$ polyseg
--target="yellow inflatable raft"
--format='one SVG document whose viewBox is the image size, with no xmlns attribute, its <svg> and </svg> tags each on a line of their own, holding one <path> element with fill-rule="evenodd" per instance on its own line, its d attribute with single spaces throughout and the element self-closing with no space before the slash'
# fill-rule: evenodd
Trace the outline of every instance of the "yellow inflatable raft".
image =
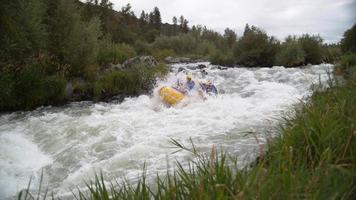
<svg viewBox="0 0 356 200">
<path fill-rule="evenodd" d="M 184 94 L 183 94 L 177 90 L 173 88 L 169 87 L 163 87 L 159 90 L 159 94 L 162 101 L 171 106 L 173 106 L 177 104 L 184 98 Z"/>
</svg>

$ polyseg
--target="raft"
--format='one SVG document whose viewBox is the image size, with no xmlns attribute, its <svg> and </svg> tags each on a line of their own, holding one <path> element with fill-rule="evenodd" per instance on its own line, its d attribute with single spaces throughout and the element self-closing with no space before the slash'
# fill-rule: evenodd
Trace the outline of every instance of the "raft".
<svg viewBox="0 0 356 200">
<path fill-rule="evenodd" d="M 173 106 L 177 104 L 185 97 L 182 93 L 175 89 L 170 87 L 163 87 L 159 90 L 159 94 L 162 101 L 167 104 L 171 106 Z"/>
</svg>

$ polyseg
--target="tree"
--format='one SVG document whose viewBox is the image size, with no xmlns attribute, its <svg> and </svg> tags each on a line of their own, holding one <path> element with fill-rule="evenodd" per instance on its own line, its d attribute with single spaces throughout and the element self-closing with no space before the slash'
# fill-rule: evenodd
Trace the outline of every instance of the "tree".
<svg viewBox="0 0 356 200">
<path fill-rule="evenodd" d="M 153 25 L 155 29 L 160 30 L 161 26 L 161 15 L 159 10 L 158 7 L 154 7 L 153 13 L 152 18 L 153 16 Z"/>
<path fill-rule="evenodd" d="M 229 48 L 232 48 L 236 42 L 237 38 L 237 37 L 236 33 L 232 30 L 228 28 L 226 28 L 224 32 L 224 37 L 226 41 Z"/>
<path fill-rule="evenodd" d="M 247 35 L 251 30 L 248 23 L 247 25 L 246 23 L 244 30 L 243 36 Z"/>
<path fill-rule="evenodd" d="M 98 40 L 101 35 L 100 28 L 100 20 L 94 18 L 88 22 L 81 21 L 81 16 L 78 8 L 74 0 L 59 0 L 58 8 L 54 11 L 53 18 L 49 20 L 51 28 L 50 36 L 51 53 L 55 55 L 62 64 L 71 64 L 71 71 L 72 75 L 78 75 L 82 72 L 84 67 L 95 62 L 98 48 Z"/>
<path fill-rule="evenodd" d="M 45 51 L 47 46 L 47 29 L 44 22 L 45 10 L 45 5 L 43 0 L 15 0 L 1 5 L 0 12 L 1 10 L 0 19 L 0 51 L 1 61 L 7 61 L 15 63 L 23 62 L 30 57 L 42 51 Z"/>
<path fill-rule="evenodd" d="M 273 37 L 268 36 L 265 31 L 254 26 L 249 27 L 247 24 L 246 26 L 244 34 L 241 38 L 237 43 L 234 49 L 234 55 L 237 59 L 238 64 L 241 64 L 249 67 L 260 66 L 272 66 L 274 63 L 275 57 L 279 44 L 278 40 Z"/>
<path fill-rule="evenodd" d="M 100 6 L 105 8 L 112 9 L 113 7 L 113 3 L 112 3 L 108 0 L 101 0 Z M 96 0 L 96 4 L 97 4 L 97 0 Z"/>
<path fill-rule="evenodd" d="M 288 37 L 279 50 L 276 55 L 276 63 L 277 65 L 281 65 L 289 67 L 299 66 L 304 64 L 305 60 L 305 53 L 301 44 L 297 39 L 296 37 L 288 36 Z"/>
<path fill-rule="evenodd" d="M 131 15 L 132 13 L 131 8 L 132 8 L 129 2 L 128 4 L 125 4 L 127 5 L 121 8 L 121 13 L 124 15 Z"/>
<path fill-rule="evenodd" d="M 345 32 L 341 41 L 341 47 L 343 52 L 346 53 L 350 52 L 352 53 L 356 53 L 356 24 L 354 24 L 353 27 L 352 27 L 346 31 Z"/>
<path fill-rule="evenodd" d="M 308 34 L 304 34 L 299 38 L 299 42 L 300 42 L 306 55 L 305 60 L 306 63 L 314 64 L 318 64 L 322 62 L 323 56 L 322 42 L 323 42 L 322 38 L 318 35 L 319 36 L 312 35 L 312 36 Z"/>
<path fill-rule="evenodd" d="M 188 23 L 189 23 L 187 19 L 186 20 L 182 14 L 179 19 L 179 25 L 182 32 L 187 33 L 189 30 Z"/>
<path fill-rule="evenodd" d="M 174 16 L 172 20 L 173 21 L 173 25 L 176 26 L 177 26 L 178 21 L 176 17 Z"/>
</svg>

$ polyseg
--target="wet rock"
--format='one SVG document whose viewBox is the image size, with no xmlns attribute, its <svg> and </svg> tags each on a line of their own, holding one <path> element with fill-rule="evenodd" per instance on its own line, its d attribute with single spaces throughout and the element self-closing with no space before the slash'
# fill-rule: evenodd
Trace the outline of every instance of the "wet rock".
<svg viewBox="0 0 356 200">
<path fill-rule="evenodd" d="M 120 64 L 110 64 L 110 67 L 111 71 L 116 71 L 124 69 L 122 68 L 124 67 Z"/>
<path fill-rule="evenodd" d="M 221 70 L 227 70 L 228 68 L 229 67 L 218 66 L 218 69 Z"/>
<path fill-rule="evenodd" d="M 67 99 L 71 99 L 73 95 L 73 86 L 72 82 L 67 82 L 65 90 L 65 98 Z"/>
<path fill-rule="evenodd" d="M 197 68 L 197 66 L 187 66 L 188 69 L 192 70 L 196 70 Z"/>
<path fill-rule="evenodd" d="M 65 90 L 65 99 L 68 101 L 75 101 L 92 100 L 93 98 L 93 91 L 90 89 L 89 84 L 88 82 L 81 78 L 76 78 L 67 82 Z"/>
<path fill-rule="evenodd" d="M 179 67 L 178 70 L 178 72 L 186 71 L 187 70 L 183 67 Z"/>
<path fill-rule="evenodd" d="M 124 69 L 128 69 L 137 66 L 143 66 L 149 68 L 156 66 L 158 63 L 154 57 L 150 56 L 138 56 L 127 60 L 122 64 L 122 68 Z"/>
<path fill-rule="evenodd" d="M 209 75 L 208 74 L 208 72 L 207 71 L 203 69 L 203 70 L 200 71 L 203 76 Z"/>
<path fill-rule="evenodd" d="M 185 57 L 174 57 L 168 56 L 170 57 L 166 57 L 165 60 L 167 63 L 187 63 L 192 61 L 192 59 Z"/>
<path fill-rule="evenodd" d="M 203 69 L 208 67 L 207 66 L 202 64 L 200 64 L 195 68 L 199 69 Z"/>
</svg>

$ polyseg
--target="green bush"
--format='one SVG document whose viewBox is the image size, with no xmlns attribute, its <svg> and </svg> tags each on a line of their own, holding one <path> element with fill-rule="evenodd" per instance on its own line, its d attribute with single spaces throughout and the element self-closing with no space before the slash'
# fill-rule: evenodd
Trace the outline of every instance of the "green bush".
<svg viewBox="0 0 356 200">
<path fill-rule="evenodd" d="M 117 95 L 126 95 L 128 96 L 140 94 L 143 92 L 146 92 L 150 90 L 155 82 L 156 77 L 168 73 L 168 68 L 164 65 L 160 64 L 152 68 L 148 68 L 142 65 L 137 65 L 130 69 L 119 71 L 115 71 L 105 75 L 98 80 L 94 84 L 94 97 L 98 100 L 103 100 L 111 97 Z"/>
<path fill-rule="evenodd" d="M 220 65 L 227 66 L 231 67 L 234 66 L 235 62 L 235 60 L 232 52 L 224 53 L 220 51 L 216 51 L 210 58 L 211 63 L 215 65 Z"/>
<path fill-rule="evenodd" d="M 146 42 L 139 40 L 135 42 L 134 47 L 136 51 L 139 55 L 151 55 L 152 53 L 152 45 Z"/>
<path fill-rule="evenodd" d="M 322 62 L 323 56 L 322 42 L 323 42 L 322 38 L 319 36 L 311 36 L 307 34 L 304 34 L 298 39 L 302 46 L 305 53 L 305 62 L 308 64 L 319 64 Z"/>
<path fill-rule="evenodd" d="M 274 64 L 275 56 L 279 46 L 279 42 L 273 37 L 268 36 L 264 31 L 254 26 L 250 27 L 246 26 L 244 34 L 237 43 L 234 49 L 234 55 L 237 59 L 237 64 L 241 64 L 248 67 L 265 66 L 271 66 Z"/>
<path fill-rule="evenodd" d="M 98 58 L 97 59 L 100 64 L 106 64 L 111 63 L 115 64 L 122 63 L 126 60 L 136 55 L 136 51 L 135 50 L 132 46 L 125 44 L 116 44 L 111 42 L 105 41 L 104 41 L 101 46 L 98 54 Z"/>
<path fill-rule="evenodd" d="M 163 49 L 161 50 L 155 51 L 153 52 L 153 56 L 159 61 L 163 61 L 166 57 L 170 56 L 174 56 L 176 55 L 174 51 L 175 50 L 169 49 Z"/>
<path fill-rule="evenodd" d="M 339 74 L 343 75 L 345 79 L 350 79 L 349 84 L 356 86 L 356 54 L 347 54 L 342 57 L 339 64 L 336 67 L 336 73 Z"/>
<path fill-rule="evenodd" d="M 63 103 L 65 100 L 65 94 L 66 80 L 62 76 L 54 75 L 49 76 L 44 73 L 41 69 L 41 67 L 35 64 L 32 64 L 19 71 L 8 70 L 6 71 L 2 71 L 0 75 L 0 99 L 1 97 L 0 106 L 0 110 L 5 111 L 9 111 L 21 109 L 26 110 L 32 109 L 38 106 L 45 105 L 50 105 Z"/>
<path fill-rule="evenodd" d="M 279 50 L 276 55 L 276 61 L 275 61 L 277 65 L 281 65 L 289 67 L 299 66 L 304 64 L 305 60 L 305 53 L 303 49 L 301 44 L 295 39 L 289 38 L 284 42 Z"/>
<path fill-rule="evenodd" d="M 179 35 L 170 37 L 164 36 L 157 38 L 153 44 L 154 49 L 170 49 L 174 50 L 176 54 L 182 56 L 188 54 L 194 54 L 198 43 L 197 39 L 193 36 L 189 34 L 181 34 Z"/>
<path fill-rule="evenodd" d="M 341 49 L 339 45 L 324 45 L 323 48 L 323 62 L 330 63 L 335 63 L 340 60 L 342 53 Z"/>
<path fill-rule="evenodd" d="M 199 42 L 196 48 L 196 52 L 194 52 L 198 55 L 201 55 L 203 57 L 208 57 L 214 54 L 217 50 L 216 46 L 210 41 L 206 40 L 202 40 L 204 41 Z"/>
<path fill-rule="evenodd" d="M 341 47 L 343 52 L 346 53 L 356 53 L 356 24 L 354 24 L 351 28 L 346 31 L 345 32 L 341 41 Z"/>
</svg>

